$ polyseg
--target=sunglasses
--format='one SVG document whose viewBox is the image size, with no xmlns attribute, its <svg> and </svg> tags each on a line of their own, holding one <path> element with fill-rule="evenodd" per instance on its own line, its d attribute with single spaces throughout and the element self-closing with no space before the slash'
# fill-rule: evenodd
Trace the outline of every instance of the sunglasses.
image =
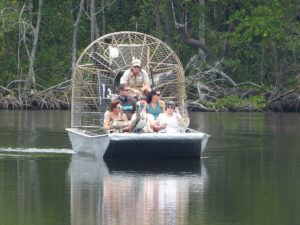
<svg viewBox="0 0 300 225">
<path fill-rule="evenodd" d="M 138 66 L 133 66 L 133 68 L 141 68 Z"/>
<path fill-rule="evenodd" d="M 128 89 L 122 89 L 122 91 L 131 91 Z"/>
<path fill-rule="evenodd" d="M 156 94 L 156 96 L 161 96 L 161 94 Z"/>
</svg>

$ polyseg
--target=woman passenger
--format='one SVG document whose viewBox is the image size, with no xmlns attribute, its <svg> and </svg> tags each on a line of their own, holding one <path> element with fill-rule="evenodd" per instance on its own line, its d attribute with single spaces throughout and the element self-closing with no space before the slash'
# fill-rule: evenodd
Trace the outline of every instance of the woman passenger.
<svg viewBox="0 0 300 225">
<path fill-rule="evenodd" d="M 175 107 L 175 103 L 172 101 L 168 101 L 166 104 L 166 112 L 159 115 L 154 125 L 154 130 L 160 132 L 170 133 L 174 133 L 179 132 L 178 129 L 179 128 L 178 125 L 179 120 L 182 118 L 178 110 L 179 109 Z"/>
<path fill-rule="evenodd" d="M 161 92 L 158 90 L 153 89 L 150 93 L 147 100 L 148 104 L 147 110 L 149 111 L 147 112 L 153 115 L 155 120 L 157 119 L 160 113 L 164 113 L 165 111 L 165 105 L 164 101 L 161 100 Z"/>
<path fill-rule="evenodd" d="M 106 114 L 104 121 L 104 130 L 108 131 L 109 130 L 115 131 L 118 132 L 126 131 L 126 132 L 130 130 L 130 128 L 126 114 L 123 114 L 122 111 L 121 107 L 121 102 L 118 100 L 113 100 L 109 105 L 109 113 Z"/>
</svg>

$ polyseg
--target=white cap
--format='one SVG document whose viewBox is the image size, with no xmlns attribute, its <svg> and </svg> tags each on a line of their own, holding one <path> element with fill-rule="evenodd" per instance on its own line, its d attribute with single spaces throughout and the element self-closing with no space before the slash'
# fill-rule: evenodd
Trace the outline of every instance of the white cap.
<svg viewBox="0 0 300 225">
<path fill-rule="evenodd" d="M 137 59 L 134 59 L 132 62 L 132 66 L 139 66 L 140 68 L 141 64 L 141 60 Z"/>
</svg>

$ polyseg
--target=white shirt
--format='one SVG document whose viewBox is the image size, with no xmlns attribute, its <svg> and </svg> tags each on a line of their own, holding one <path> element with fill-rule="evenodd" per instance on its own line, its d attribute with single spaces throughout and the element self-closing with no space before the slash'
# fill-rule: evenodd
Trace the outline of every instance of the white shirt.
<svg viewBox="0 0 300 225">
<path fill-rule="evenodd" d="M 165 132 L 170 133 L 174 133 L 178 132 L 178 118 L 180 118 L 178 114 L 174 112 L 172 116 L 170 116 L 165 113 L 160 113 L 157 119 L 159 121 L 159 125 L 167 125 L 166 129 L 165 127 Z"/>
</svg>

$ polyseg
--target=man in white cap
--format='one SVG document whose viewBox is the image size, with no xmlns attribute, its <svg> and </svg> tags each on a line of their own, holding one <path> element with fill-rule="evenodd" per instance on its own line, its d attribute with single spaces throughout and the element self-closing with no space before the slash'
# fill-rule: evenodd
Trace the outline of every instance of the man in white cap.
<svg viewBox="0 0 300 225">
<path fill-rule="evenodd" d="M 120 84 L 127 84 L 129 87 L 131 93 L 139 98 L 143 95 L 141 94 L 146 94 L 150 92 L 151 91 L 150 87 L 150 83 L 147 72 L 143 69 L 141 67 L 141 60 L 137 59 L 133 59 L 132 63 L 132 67 L 131 67 L 125 71 L 122 77 L 121 76 Z"/>
</svg>

